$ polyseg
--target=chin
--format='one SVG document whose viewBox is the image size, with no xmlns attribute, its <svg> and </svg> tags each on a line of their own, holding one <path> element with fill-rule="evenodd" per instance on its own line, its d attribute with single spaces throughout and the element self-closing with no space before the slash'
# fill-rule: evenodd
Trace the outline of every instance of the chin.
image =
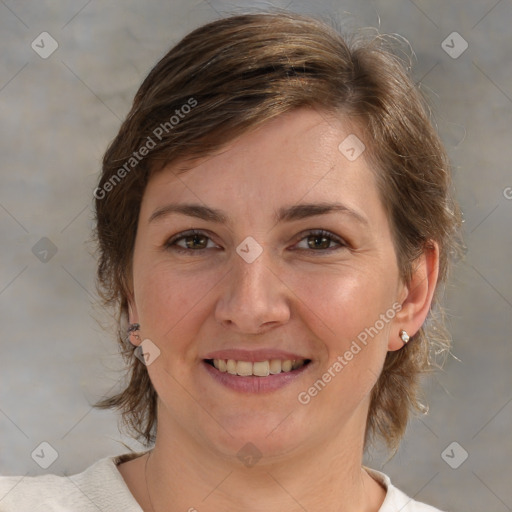
<svg viewBox="0 0 512 512">
<path fill-rule="evenodd" d="M 214 449 L 222 455 L 229 458 L 236 456 L 243 462 L 245 457 L 260 458 L 278 458 L 304 445 L 304 441 L 308 437 L 304 431 L 295 430 L 294 427 L 299 427 L 301 422 L 291 422 L 287 414 L 270 414 L 257 418 L 254 414 L 242 415 L 221 420 L 221 424 L 227 429 L 217 429 L 217 434 L 210 438 Z"/>
</svg>

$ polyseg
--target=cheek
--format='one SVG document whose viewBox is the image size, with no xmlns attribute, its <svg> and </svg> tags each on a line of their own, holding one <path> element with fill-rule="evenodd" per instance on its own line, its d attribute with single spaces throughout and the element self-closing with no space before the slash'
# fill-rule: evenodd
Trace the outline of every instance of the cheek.
<svg viewBox="0 0 512 512">
<path fill-rule="evenodd" d="M 185 338 L 175 334 L 187 327 L 201 326 L 196 316 L 201 313 L 201 303 L 207 296 L 209 291 L 220 277 L 213 281 L 210 276 L 200 273 L 187 273 L 183 268 L 179 271 L 168 262 L 161 262 L 154 264 L 141 262 L 140 271 L 134 283 L 140 322 L 143 334 L 158 343 L 162 344 L 170 339 L 177 340 Z"/>
<path fill-rule="evenodd" d="M 389 292 L 391 286 L 372 276 L 367 268 L 367 272 L 352 272 L 345 275 L 318 277 L 312 280 L 306 276 L 298 285 L 302 289 L 297 295 L 304 298 L 300 314 L 307 327 L 319 341 L 319 349 L 323 356 L 309 388 L 304 390 L 300 397 L 301 403 L 314 402 L 315 411 L 320 415 L 336 411 L 335 417 L 354 410 L 361 404 L 365 403 L 381 372 L 387 351 L 388 334 L 394 312 L 392 308 L 393 297 Z"/>
<path fill-rule="evenodd" d="M 391 306 L 393 296 L 390 292 L 393 286 L 368 268 L 364 269 L 347 268 L 337 272 L 326 272 L 309 275 L 305 273 L 296 282 L 297 295 L 301 298 L 304 306 L 302 314 L 317 331 L 318 337 L 327 344 L 330 352 L 345 349 L 347 342 L 356 339 L 361 332 L 373 326 L 379 319 Z"/>
</svg>

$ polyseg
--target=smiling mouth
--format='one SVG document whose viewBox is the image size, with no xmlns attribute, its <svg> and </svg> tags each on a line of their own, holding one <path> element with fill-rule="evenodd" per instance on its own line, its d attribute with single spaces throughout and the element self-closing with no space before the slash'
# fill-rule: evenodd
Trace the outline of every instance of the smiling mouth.
<svg viewBox="0 0 512 512">
<path fill-rule="evenodd" d="M 286 360 L 274 359 L 255 362 L 234 360 L 232 359 L 205 359 L 206 363 L 212 366 L 222 373 L 226 373 L 237 376 L 250 376 L 265 377 L 282 373 L 288 373 L 301 368 L 309 364 L 312 361 L 308 359 L 292 360 Z"/>
</svg>

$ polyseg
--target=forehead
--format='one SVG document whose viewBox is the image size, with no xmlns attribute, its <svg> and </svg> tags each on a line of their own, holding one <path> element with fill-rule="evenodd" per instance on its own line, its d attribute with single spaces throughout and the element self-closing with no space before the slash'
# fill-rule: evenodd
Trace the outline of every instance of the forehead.
<svg viewBox="0 0 512 512">
<path fill-rule="evenodd" d="M 370 214 L 378 214 L 381 206 L 373 172 L 365 161 L 365 142 L 356 127 L 342 118 L 313 109 L 303 108 L 279 116 L 234 140 L 215 154 L 196 161 L 192 169 L 180 173 L 180 162 L 174 162 L 152 176 L 148 183 L 142 205 L 144 209 L 157 206 L 170 201 L 185 201 L 204 202 L 223 209 L 236 206 L 239 214 L 254 214 L 253 205 L 260 213 L 267 208 L 275 208 L 283 204 L 295 204 L 301 202 L 336 201 L 342 200 L 354 209 L 363 207 Z"/>
</svg>

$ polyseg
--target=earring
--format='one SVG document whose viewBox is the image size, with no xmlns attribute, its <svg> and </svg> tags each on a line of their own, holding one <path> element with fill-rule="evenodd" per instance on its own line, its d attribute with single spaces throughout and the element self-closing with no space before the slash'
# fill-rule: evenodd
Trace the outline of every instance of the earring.
<svg viewBox="0 0 512 512">
<path fill-rule="evenodd" d="M 127 343 L 129 343 L 133 346 L 138 346 L 140 342 L 139 329 L 140 331 L 140 324 L 136 323 L 132 323 L 134 324 L 130 324 L 127 331 L 127 335 L 126 339 Z"/>
<path fill-rule="evenodd" d="M 404 344 L 405 345 L 407 344 L 410 339 L 410 337 L 406 331 L 402 329 L 401 329 L 399 333 L 399 336 Z"/>
</svg>

